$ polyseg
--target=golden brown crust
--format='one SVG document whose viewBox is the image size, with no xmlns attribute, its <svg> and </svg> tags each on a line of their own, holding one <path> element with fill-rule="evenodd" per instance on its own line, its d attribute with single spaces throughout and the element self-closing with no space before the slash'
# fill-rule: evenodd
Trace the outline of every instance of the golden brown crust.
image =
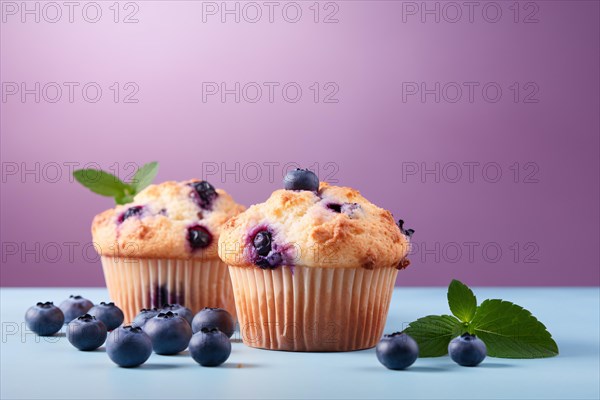
<svg viewBox="0 0 600 400">
<path fill-rule="evenodd" d="M 219 255 L 226 264 L 245 267 L 256 267 L 251 237 L 262 227 L 267 227 L 273 236 L 273 243 L 277 243 L 280 249 L 284 249 L 284 264 L 314 267 L 339 267 L 372 269 L 382 267 L 396 267 L 407 254 L 409 249 L 408 239 L 400 230 L 389 211 L 380 208 L 371 203 L 356 190 L 345 187 L 330 186 L 322 182 L 318 192 L 281 190 L 276 190 L 266 202 L 252 206 L 239 215 L 231 219 L 224 225 L 219 242 Z M 346 203 L 359 205 L 350 210 L 346 208 L 341 212 L 336 212 L 327 206 L 331 204 L 340 205 Z"/>
<path fill-rule="evenodd" d="M 229 218 L 243 211 L 244 207 L 234 202 L 230 195 L 217 188 L 218 197 L 213 201 L 211 210 L 203 210 L 190 195 L 193 189 L 189 184 L 195 180 L 181 182 L 170 181 L 155 185 L 151 185 L 135 196 L 134 202 L 124 205 L 120 205 L 99 214 L 94 218 L 92 225 L 92 237 L 97 250 L 101 255 L 134 258 L 208 259 L 217 257 L 217 246 L 222 227 Z M 213 238 L 212 243 L 204 249 L 192 250 L 187 239 L 187 228 L 196 225 L 200 225 L 209 231 Z M 127 209 L 136 206 L 143 206 L 142 212 L 121 222 L 119 220 Z"/>
</svg>

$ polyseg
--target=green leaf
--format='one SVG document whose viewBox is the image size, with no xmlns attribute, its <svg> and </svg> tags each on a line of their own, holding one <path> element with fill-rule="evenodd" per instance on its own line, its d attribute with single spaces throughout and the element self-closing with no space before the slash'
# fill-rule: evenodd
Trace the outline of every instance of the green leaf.
<svg viewBox="0 0 600 400">
<path fill-rule="evenodd" d="M 119 197 L 124 195 L 128 190 L 130 191 L 133 189 L 129 185 L 123 182 L 117 177 L 101 170 L 91 169 L 83 169 L 79 170 L 75 170 L 73 173 L 74 178 L 80 183 L 95 193 L 105 196 L 114 197 Z"/>
<path fill-rule="evenodd" d="M 493 357 L 510 358 L 537 358 L 552 357 L 558 355 L 558 347 L 544 325 L 539 321 L 527 310 L 511 302 L 495 299 L 484 301 L 479 307 L 469 327 L 469 331 L 475 334 L 483 340 L 487 347 L 488 355 Z"/>
<path fill-rule="evenodd" d="M 158 162 L 152 162 L 146 164 L 139 168 L 132 179 L 131 186 L 135 189 L 135 193 L 138 193 L 151 184 L 157 174 L 158 170 Z"/>
<path fill-rule="evenodd" d="M 447 295 L 449 307 L 452 313 L 460 320 L 464 322 L 470 322 L 473 318 L 477 309 L 477 299 L 470 288 L 458 280 L 452 280 L 449 286 Z"/>
<path fill-rule="evenodd" d="M 119 205 L 121 205 L 133 202 L 134 199 L 132 195 L 128 193 L 124 193 L 123 195 L 117 196 L 115 198 L 115 203 Z"/>
<path fill-rule="evenodd" d="M 417 341 L 419 348 L 419 357 L 434 357 L 448 355 L 448 345 L 451 339 L 464 333 L 464 326 L 459 320 L 452 316 L 448 315 L 444 315 L 438 316 L 430 315 L 411 322 L 404 332 Z"/>
</svg>

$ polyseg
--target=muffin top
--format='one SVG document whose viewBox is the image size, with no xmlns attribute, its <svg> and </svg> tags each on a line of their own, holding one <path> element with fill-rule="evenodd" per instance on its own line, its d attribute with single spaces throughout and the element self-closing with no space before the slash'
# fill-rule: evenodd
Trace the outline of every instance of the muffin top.
<svg viewBox="0 0 600 400">
<path fill-rule="evenodd" d="M 318 180 L 316 176 L 315 190 L 276 190 L 266 202 L 252 206 L 226 223 L 219 238 L 219 255 L 226 264 L 244 267 L 277 268 L 282 265 L 290 266 L 362 268 L 369 269 L 384 267 L 395 267 L 401 269 L 408 265 L 407 254 L 409 250 L 408 238 L 413 230 L 404 231 L 395 222 L 391 213 L 371 203 L 356 190 L 346 187 L 331 186 Z"/>
<path fill-rule="evenodd" d="M 103 256 L 115 256 L 129 258 L 169 258 L 173 259 L 216 258 L 218 240 L 224 223 L 231 217 L 243 211 L 244 207 L 234 202 L 231 196 L 221 189 L 215 189 L 208 181 L 190 180 L 181 182 L 170 181 L 148 187 L 135 196 L 133 202 L 104 211 L 95 217 L 92 224 L 92 232 L 93 240 L 98 252 Z"/>
</svg>

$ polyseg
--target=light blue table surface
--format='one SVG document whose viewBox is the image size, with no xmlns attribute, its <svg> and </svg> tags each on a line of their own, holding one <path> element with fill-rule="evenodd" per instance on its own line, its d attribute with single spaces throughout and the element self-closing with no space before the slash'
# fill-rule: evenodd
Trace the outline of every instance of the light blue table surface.
<svg viewBox="0 0 600 400">
<path fill-rule="evenodd" d="M 93 352 L 81 352 L 72 347 L 64 337 L 40 338 L 23 330 L 22 320 L 25 310 L 35 302 L 51 300 L 57 303 L 70 294 L 80 294 L 98 303 L 108 298 L 106 290 L 89 288 L 17 289 L 2 288 L 1 297 L 2 340 L 1 345 L 1 398 L 50 398 L 54 399 L 115 398 L 124 399 L 153 398 L 221 398 L 225 399 L 308 398 L 439 398 L 462 399 L 477 398 L 598 399 L 600 395 L 600 293 L 598 288 L 475 288 L 478 299 L 499 298 L 512 301 L 527 308 L 546 325 L 559 345 L 560 355 L 552 359 L 522 360 L 488 358 L 477 369 L 457 366 L 447 357 L 420 359 L 406 371 L 389 371 L 378 363 L 373 349 L 346 353 L 295 353 L 268 351 L 249 348 L 238 342 L 234 343 L 231 356 L 224 366 L 216 368 L 203 368 L 196 364 L 186 352 L 176 356 L 152 355 L 146 364 L 136 369 L 120 369 L 109 360 L 103 347 Z M 395 290 L 385 332 L 399 330 L 406 323 L 424 315 L 448 313 L 444 288 L 401 288 Z"/>
</svg>

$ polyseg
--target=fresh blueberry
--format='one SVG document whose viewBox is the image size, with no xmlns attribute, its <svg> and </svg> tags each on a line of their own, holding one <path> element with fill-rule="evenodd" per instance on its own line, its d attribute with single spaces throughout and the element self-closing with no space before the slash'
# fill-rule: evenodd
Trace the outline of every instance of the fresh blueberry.
<svg viewBox="0 0 600 400">
<path fill-rule="evenodd" d="M 179 304 L 164 304 L 162 308 L 158 311 L 164 313 L 170 312 L 175 313 L 184 318 L 191 325 L 194 315 L 190 309 Z"/>
<path fill-rule="evenodd" d="M 379 361 L 386 367 L 393 370 L 401 370 L 406 368 L 414 363 L 418 356 L 419 350 L 416 341 L 407 334 L 401 332 L 397 332 L 390 335 L 385 335 L 376 346 L 376 354 Z"/>
<path fill-rule="evenodd" d="M 194 334 L 200 331 L 204 328 L 217 328 L 229 337 L 233 335 L 235 328 L 235 323 L 231 314 L 226 310 L 219 308 L 210 308 L 206 307 L 195 315 L 192 322 L 192 330 Z"/>
<path fill-rule="evenodd" d="M 297 169 L 289 171 L 286 175 L 284 179 L 284 188 L 288 190 L 301 190 L 312 191 L 316 192 L 319 188 L 319 180 L 316 174 L 311 171 L 307 169 L 303 169 L 297 168 Z"/>
<path fill-rule="evenodd" d="M 139 327 L 143 327 L 148 320 L 156 316 L 159 312 L 157 308 L 154 308 L 150 309 L 143 309 L 138 313 L 134 319 L 133 324 L 134 326 Z"/>
<path fill-rule="evenodd" d="M 114 330 L 109 334 L 106 345 L 106 350 L 110 359 L 118 365 L 122 367 L 135 367 L 140 365 L 147 361 L 152 352 L 152 342 L 149 336 L 139 327 L 135 327 L 130 325 L 126 325 Z"/>
<path fill-rule="evenodd" d="M 123 323 L 124 319 L 124 315 L 121 309 L 115 306 L 113 302 L 108 303 L 102 302 L 100 304 L 93 307 L 87 313 L 94 316 L 105 324 L 107 328 L 107 330 L 111 331 L 119 326 Z"/>
<path fill-rule="evenodd" d="M 266 231 L 261 231 L 256 234 L 253 240 L 253 245 L 256 250 L 258 255 L 263 256 L 267 256 L 270 252 L 272 248 L 271 243 L 272 238 L 271 233 L 265 230 Z"/>
<path fill-rule="evenodd" d="M 448 352 L 453 361 L 462 366 L 476 366 L 482 362 L 486 357 L 487 351 L 485 343 L 474 335 L 466 333 L 453 339 L 448 346 Z"/>
<path fill-rule="evenodd" d="M 107 329 L 103 322 L 91 315 L 86 314 L 76 318 L 68 324 L 67 331 L 67 338 L 72 345 L 80 350 L 85 351 L 93 350 L 101 346 L 105 342 L 107 335 Z"/>
<path fill-rule="evenodd" d="M 41 336 L 48 336 L 54 334 L 60 330 L 64 323 L 64 315 L 62 311 L 51 302 L 39 302 L 34 306 L 30 307 L 25 314 L 25 320 L 28 328 L 32 331 Z"/>
<path fill-rule="evenodd" d="M 65 323 L 67 324 L 76 318 L 85 314 L 92 308 L 94 304 L 89 300 L 86 299 L 79 295 L 71 295 L 68 299 L 64 300 L 59 306 L 64 315 L 65 319 Z"/>
<path fill-rule="evenodd" d="M 199 225 L 195 225 L 188 228 L 187 239 L 192 249 L 196 249 L 205 248 L 209 246 L 212 242 L 212 236 L 208 230 L 204 227 Z"/>
<path fill-rule="evenodd" d="M 398 220 L 398 226 L 403 234 L 408 237 L 411 238 L 415 231 L 414 229 L 404 229 L 404 220 L 400 220 L 402 219 Z"/>
<path fill-rule="evenodd" d="M 190 353 L 193 359 L 198 363 L 203 366 L 211 367 L 220 365 L 226 361 L 229 357 L 231 352 L 231 343 L 227 335 L 219 330 L 218 328 L 202 328 L 201 330 L 193 335 L 189 344 Z"/>
<path fill-rule="evenodd" d="M 201 181 L 197 182 L 193 182 L 189 184 L 194 190 L 191 192 L 191 196 L 196 202 L 200 208 L 210 210 L 212 207 L 212 203 L 218 196 L 218 194 L 213 186 L 209 182 L 205 181 Z"/>
<path fill-rule="evenodd" d="M 171 355 L 176 354 L 184 350 L 188 345 L 192 336 L 192 332 L 190 324 L 182 317 L 169 311 L 166 313 L 160 313 L 155 317 L 147 321 L 143 328 L 151 339 L 153 348 L 156 353 L 162 355 Z"/>
<path fill-rule="evenodd" d="M 144 207 L 142 206 L 134 206 L 129 208 L 125 211 L 119 216 L 118 221 L 120 223 L 122 223 L 127 219 L 134 216 L 139 216 L 142 212 Z"/>
</svg>

